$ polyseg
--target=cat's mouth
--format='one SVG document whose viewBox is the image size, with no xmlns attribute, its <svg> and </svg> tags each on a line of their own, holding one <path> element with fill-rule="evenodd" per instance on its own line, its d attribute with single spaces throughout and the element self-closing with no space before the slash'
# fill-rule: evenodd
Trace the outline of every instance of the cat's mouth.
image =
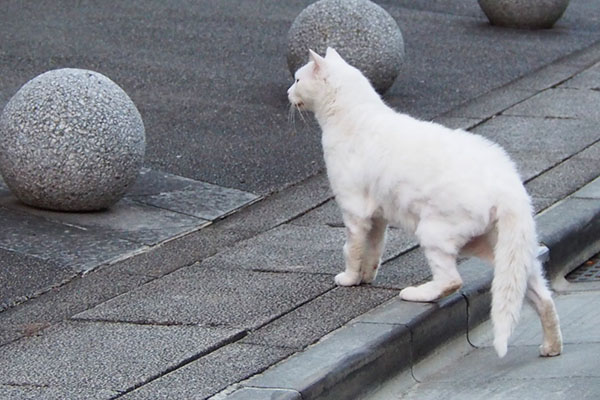
<svg viewBox="0 0 600 400">
<path fill-rule="evenodd" d="M 304 104 L 301 100 L 299 103 L 298 101 L 295 105 L 297 108 L 302 109 L 304 108 Z"/>
</svg>

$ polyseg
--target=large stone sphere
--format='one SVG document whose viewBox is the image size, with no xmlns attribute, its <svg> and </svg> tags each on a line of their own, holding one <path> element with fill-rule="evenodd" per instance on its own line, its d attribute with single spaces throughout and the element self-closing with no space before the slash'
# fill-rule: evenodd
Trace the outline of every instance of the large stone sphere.
<svg viewBox="0 0 600 400">
<path fill-rule="evenodd" d="M 7 185 L 18 199 L 29 205 L 41 208 L 64 211 L 88 211 L 108 208 L 120 199 L 135 180 L 142 166 L 145 150 L 145 133 L 142 119 L 135 105 L 124 91 L 108 78 L 96 72 L 79 69 L 58 69 L 40 75 L 25 84 L 9 101 L 0 116 L 0 171 Z"/>
<path fill-rule="evenodd" d="M 506 27 L 533 29 L 546 29 L 551 28 L 554 24 L 562 15 L 566 9 L 570 0 L 478 0 L 480 6 L 488 18 L 491 24 Z"/>
<path fill-rule="evenodd" d="M 289 69 L 292 74 L 308 61 L 308 50 L 311 49 L 324 56 L 327 47 L 333 47 L 349 63 L 362 71 L 379 93 L 383 93 L 391 86 L 399 73 L 404 56 L 404 44 L 402 34 L 396 22 L 383 8 L 368 0 L 320 0 L 308 6 L 297 16 L 288 33 L 288 51 L 287 58 Z"/>
</svg>

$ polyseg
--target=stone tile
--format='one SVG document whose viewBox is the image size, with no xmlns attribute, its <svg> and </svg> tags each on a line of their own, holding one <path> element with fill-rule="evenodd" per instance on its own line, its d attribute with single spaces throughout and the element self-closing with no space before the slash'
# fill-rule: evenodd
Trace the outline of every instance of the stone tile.
<svg viewBox="0 0 600 400">
<path fill-rule="evenodd" d="M 591 90 L 559 89 L 550 89 L 540 93 L 525 101 L 512 107 L 504 112 L 503 115 L 524 116 L 530 116 L 554 119 L 563 119 L 567 118 L 576 119 L 584 119 L 596 121 L 600 121 L 600 111 L 595 105 L 600 103 L 600 92 Z"/>
<path fill-rule="evenodd" d="M 0 363 L 3 367 L 0 384 L 9 385 L 66 388 L 78 387 L 82 390 L 96 390 L 125 391 L 161 375 L 239 336 L 239 331 L 219 328 L 206 328 L 194 326 L 157 326 L 90 322 L 92 323 L 63 323 L 31 337 L 3 346 L 0 355 Z"/>
<path fill-rule="evenodd" d="M 235 343 L 223 347 L 145 385 L 121 398 L 127 400 L 150 399 L 154 400 L 189 399 L 204 399 L 222 390 L 228 386 L 261 372 L 273 364 L 290 355 L 293 351 L 280 348 L 240 344 Z"/>
<path fill-rule="evenodd" d="M 152 278 L 122 273 L 118 265 L 112 265 L 105 268 L 100 268 L 84 275 L 73 279 L 58 288 L 49 289 L 55 285 L 56 281 L 50 281 L 46 288 L 50 290 L 42 296 L 30 299 L 26 302 L 0 313 L 0 345 L 10 342 L 24 336 L 30 335 L 37 330 L 60 322 L 77 313 L 81 312 L 107 300 L 141 285 Z"/>
<path fill-rule="evenodd" d="M 103 320 L 169 324 L 198 324 L 204 326 L 227 326 L 248 329 L 255 329 L 288 312 L 332 288 L 334 284 L 330 276 L 288 273 L 257 272 L 219 267 L 208 267 L 197 264 L 190 267 L 183 268 L 173 273 L 113 299 L 75 316 L 79 319 Z"/>
<path fill-rule="evenodd" d="M 576 75 L 562 84 L 557 87 L 561 88 L 581 89 L 596 90 L 600 90 L 600 62 L 590 68 Z"/>
<path fill-rule="evenodd" d="M 0 292 L 0 311 L 12 306 L 29 298 L 57 286 L 75 276 L 75 273 L 68 269 L 63 268 L 52 261 L 48 261 L 26 255 L 20 254 L 0 248 L 0 258 L 1 262 L 0 273 L 0 287 L 3 289 Z"/>
<path fill-rule="evenodd" d="M 452 129 L 458 129 L 469 130 L 481 122 L 481 118 L 457 117 L 453 117 L 449 116 L 449 117 L 441 116 L 433 119 L 432 121 Z"/>
<path fill-rule="evenodd" d="M 357 287 L 338 287 L 324 294 L 261 328 L 245 337 L 241 342 L 275 346 L 280 346 L 299 350 L 315 342 L 330 332 L 340 327 L 352 319 L 398 294 L 398 291 L 377 289 L 369 286 L 359 286 Z"/>
<path fill-rule="evenodd" d="M 99 389 L 75 387 L 47 387 L 26 386 L 4 385 L 0 384 L 0 398 L 4 399 L 25 400 L 37 400 L 41 399 L 48 400 L 62 400 L 66 399 L 73 400 L 108 400 L 113 399 L 120 392 L 103 389 Z"/>
<path fill-rule="evenodd" d="M 595 121 L 574 119 L 543 119 L 537 118 L 500 115 L 475 128 L 473 132 L 483 136 L 497 143 L 507 151 L 516 163 L 523 180 L 528 180 L 568 158 L 574 154 L 581 151 L 596 141 L 599 137 Z"/>
<path fill-rule="evenodd" d="M 597 160 L 581 157 L 573 157 L 560 164 L 548 171 L 530 181 L 525 185 L 530 195 L 534 197 L 553 199 L 557 201 L 569 195 L 597 177 L 600 173 L 600 164 Z"/>
<path fill-rule="evenodd" d="M 143 245 L 154 245 L 166 240 L 201 228 L 209 224 L 207 220 L 135 202 L 129 199 L 122 199 L 109 209 L 104 211 L 81 213 L 70 213 L 42 210 L 26 206 L 12 196 L 0 196 L 0 206 L 25 214 L 37 216 L 57 223 L 80 228 L 86 231 L 112 236 Z"/>
<path fill-rule="evenodd" d="M 383 264 L 380 269 L 372 285 L 376 287 L 394 289 L 400 289 L 423 282 L 431 278 L 431 272 L 428 266 L 427 262 L 421 249 L 417 247 Z"/>
<path fill-rule="evenodd" d="M 499 88 L 474 99 L 467 102 L 467 103 L 455 108 L 442 116 L 446 118 L 485 119 L 500 113 L 512 106 L 532 96 L 536 91 L 529 89 Z"/>
<path fill-rule="evenodd" d="M 326 225 L 319 225 L 301 226 L 293 224 L 286 224 L 239 243 L 227 250 L 205 260 L 206 265 L 217 266 L 232 266 L 256 270 L 337 274 L 344 269 L 343 250 L 345 239 L 345 229 Z M 399 231 L 391 230 L 384 254 L 384 260 L 389 259 L 414 246 L 414 241 Z"/>
<path fill-rule="evenodd" d="M 128 196 L 138 202 L 212 221 L 230 213 L 243 206 L 257 200 L 259 196 L 239 190 L 227 188 L 170 174 L 149 170 L 144 170 L 140 178 Z"/>
<path fill-rule="evenodd" d="M 92 232 L 82 228 L 58 223 L 36 216 L 19 212 L 0 207 L 0 223 L 4 228 L 0 234 L 0 248 L 1 248 L 51 261 L 60 266 L 78 272 L 88 271 L 100 265 L 132 253 L 141 245 L 107 234 Z"/>
</svg>

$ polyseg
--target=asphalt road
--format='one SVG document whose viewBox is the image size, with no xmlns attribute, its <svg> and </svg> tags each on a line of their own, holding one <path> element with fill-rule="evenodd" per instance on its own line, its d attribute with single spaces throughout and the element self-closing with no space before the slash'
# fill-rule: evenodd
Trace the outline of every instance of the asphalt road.
<svg viewBox="0 0 600 400">
<path fill-rule="evenodd" d="M 47 70 L 64 67 L 92 69 L 110 77 L 126 91 L 137 105 L 145 122 L 147 138 L 146 167 L 263 195 L 300 181 L 323 168 L 318 129 L 313 122 L 289 122 L 286 90 L 292 80 L 286 61 L 287 32 L 293 20 L 312 1 L 304 0 L 189 0 L 173 1 L 153 0 L 105 1 L 63 0 L 4 0 L 0 4 L 0 108 L 28 80 Z M 433 118 L 463 102 L 509 82 L 552 61 L 589 45 L 600 38 L 600 8 L 595 0 L 574 0 L 554 29 L 541 31 L 512 30 L 490 26 L 475 0 L 442 1 L 389 0 L 378 1 L 397 21 L 404 35 L 406 56 L 401 75 L 384 98 L 396 108 L 425 119 Z"/>
</svg>

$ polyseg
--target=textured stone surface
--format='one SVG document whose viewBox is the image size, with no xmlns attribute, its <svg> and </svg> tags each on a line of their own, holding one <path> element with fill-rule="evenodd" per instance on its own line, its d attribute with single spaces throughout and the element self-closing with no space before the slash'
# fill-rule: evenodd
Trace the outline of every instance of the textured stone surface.
<svg viewBox="0 0 600 400">
<path fill-rule="evenodd" d="M 134 391 L 122 397 L 123 400 L 141 400 L 204 399 L 234 383 L 245 379 L 264 370 L 272 364 L 290 355 L 292 351 L 288 349 L 234 343 L 221 348 Z M 261 397 L 259 399 L 264 400 L 270 397 Z"/>
<path fill-rule="evenodd" d="M 492 24 L 494 25 L 519 28 L 542 29 L 551 28 L 554 24 L 562 15 L 569 4 L 570 0 L 538 0 L 534 1 L 528 0 L 478 0 L 480 6 Z"/>
<path fill-rule="evenodd" d="M 143 162 L 145 147 L 145 134 L 142 119 L 133 102 L 121 88 L 105 76 L 92 71 L 66 68 L 47 72 L 38 76 L 25 84 L 9 101 L 0 117 L 0 170 L 8 186 L 21 201 L 36 207 L 69 211 L 97 210 L 109 207 L 121 198 L 127 189 L 135 180 Z"/>
<path fill-rule="evenodd" d="M 157 326 L 90 322 L 88 323 L 63 323 L 50 328 L 34 336 L 3 346 L 0 355 L 0 362 L 2 369 L 0 384 L 9 384 L 17 386 L 29 386 L 90 389 L 100 388 L 113 391 L 125 391 L 141 384 L 236 338 L 240 333 L 234 330 L 221 328 L 205 328 L 194 326 Z"/>
<path fill-rule="evenodd" d="M 251 272 L 220 267 L 210 268 L 197 264 L 180 270 L 77 315 L 76 318 L 83 319 L 169 324 L 175 323 L 208 326 L 229 326 L 248 329 L 255 329 L 290 311 L 334 287 L 331 277 L 318 275 L 286 273 Z"/>
<path fill-rule="evenodd" d="M 385 92 L 393 83 L 399 73 L 404 56 L 404 44 L 402 34 L 395 20 L 381 7 L 368 0 L 322 0 L 310 5 L 299 14 L 292 25 L 288 34 L 288 66 L 292 74 L 307 62 L 309 48 L 323 55 L 327 47 L 334 47 L 346 61 L 361 70 L 379 92 Z"/>
</svg>

